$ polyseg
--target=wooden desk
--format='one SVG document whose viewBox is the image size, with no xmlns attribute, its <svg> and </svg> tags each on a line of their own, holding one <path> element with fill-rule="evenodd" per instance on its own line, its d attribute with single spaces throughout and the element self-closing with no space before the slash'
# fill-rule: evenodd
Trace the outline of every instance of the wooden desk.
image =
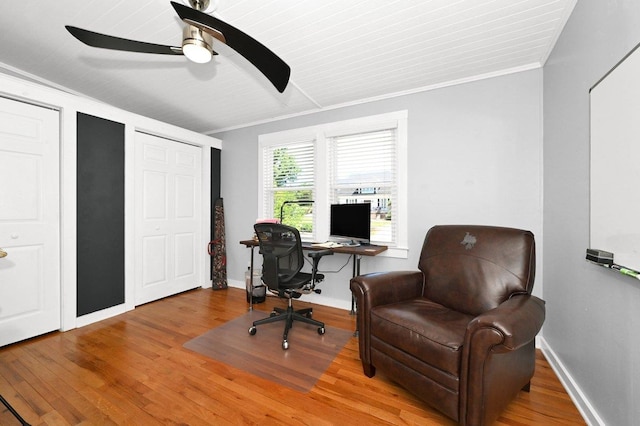
<svg viewBox="0 0 640 426">
<path fill-rule="evenodd" d="M 362 256 L 375 256 L 387 250 L 388 246 L 374 245 L 361 245 L 359 246 L 342 246 L 329 248 L 332 252 L 353 255 L 353 269 L 352 276 L 354 277 L 360 275 L 360 261 Z M 251 248 L 250 279 L 250 285 L 251 297 L 253 293 L 253 272 L 254 248 L 259 246 L 259 242 L 254 239 L 240 241 L 240 244 L 244 245 L 248 248 Z M 312 243 L 302 242 L 303 250 L 326 250 L 327 248 L 315 246 Z M 350 314 L 355 315 L 355 299 L 352 294 L 351 303 L 351 309 Z M 250 311 L 252 308 L 252 303 L 250 303 Z"/>
</svg>

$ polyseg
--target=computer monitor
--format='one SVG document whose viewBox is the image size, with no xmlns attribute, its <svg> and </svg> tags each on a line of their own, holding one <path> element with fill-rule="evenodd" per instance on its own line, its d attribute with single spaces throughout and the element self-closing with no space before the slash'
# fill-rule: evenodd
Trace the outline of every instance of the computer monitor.
<svg viewBox="0 0 640 426">
<path fill-rule="evenodd" d="M 330 239 L 355 245 L 363 243 L 370 243 L 371 203 L 355 203 L 353 204 L 332 204 L 330 211 Z"/>
</svg>

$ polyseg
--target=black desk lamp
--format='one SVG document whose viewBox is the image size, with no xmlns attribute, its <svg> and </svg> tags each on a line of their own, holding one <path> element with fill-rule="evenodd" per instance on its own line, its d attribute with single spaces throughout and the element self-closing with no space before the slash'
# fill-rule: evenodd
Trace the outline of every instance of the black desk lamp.
<svg viewBox="0 0 640 426">
<path fill-rule="evenodd" d="M 280 223 L 283 223 L 283 210 L 285 206 L 285 205 L 290 204 L 307 205 L 312 204 L 315 202 L 312 200 L 291 200 L 287 201 L 284 201 L 281 206 L 280 211 Z"/>
</svg>

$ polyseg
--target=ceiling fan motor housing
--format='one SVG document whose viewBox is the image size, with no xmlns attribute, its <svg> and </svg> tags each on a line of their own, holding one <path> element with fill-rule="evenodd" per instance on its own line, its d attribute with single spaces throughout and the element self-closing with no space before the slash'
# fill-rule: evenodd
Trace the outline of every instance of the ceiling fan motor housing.
<svg viewBox="0 0 640 426">
<path fill-rule="evenodd" d="M 184 26 L 182 48 L 186 57 L 195 62 L 202 63 L 210 61 L 213 54 L 212 45 L 213 37 L 194 26 L 188 24 Z"/>
</svg>

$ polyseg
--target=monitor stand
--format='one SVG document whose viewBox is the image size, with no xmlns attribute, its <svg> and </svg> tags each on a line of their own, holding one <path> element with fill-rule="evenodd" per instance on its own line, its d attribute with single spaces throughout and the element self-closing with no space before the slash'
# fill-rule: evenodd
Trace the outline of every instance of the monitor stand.
<svg viewBox="0 0 640 426">
<path fill-rule="evenodd" d="M 354 240 L 349 240 L 351 241 L 347 241 L 341 244 L 344 246 L 347 247 L 356 247 L 360 246 L 360 243 Z"/>
</svg>

